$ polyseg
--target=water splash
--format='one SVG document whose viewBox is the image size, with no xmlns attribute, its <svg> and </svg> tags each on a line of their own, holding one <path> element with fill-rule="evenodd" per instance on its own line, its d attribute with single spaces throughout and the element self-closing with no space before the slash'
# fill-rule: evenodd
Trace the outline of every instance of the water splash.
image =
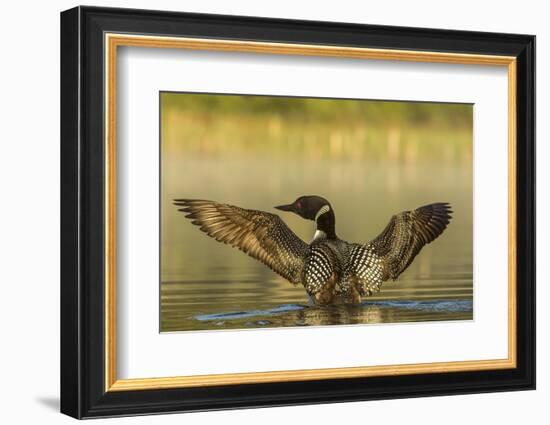
<svg viewBox="0 0 550 425">
<path fill-rule="evenodd" d="M 291 304 L 287 304 L 264 310 L 259 310 L 245 311 L 221 313 L 198 315 L 193 318 L 200 321 L 225 320 L 239 319 L 255 317 L 262 316 L 267 316 L 281 314 L 305 309 L 305 306 Z"/>
<path fill-rule="evenodd" d="M 337 305 L 324 307 L 314 306 L 308 306 L 293 304 L 285 304 L 270 309 L 216 313 L 212 314 L 203 314 L 194 316 L 194 319 L 201 321 L 215 321 L 222 324 L 227 321 L 254 318 L 279 316 L 294 312 L 303 311 L 315 311 L 319 312 L 338 309 L 371 309 L 374 307 L 381 310 L 387 309 L 398 310 L 405 310 L 423 312 L 446 312 L 450 313 L 469 312 L 473 312 L 473 304 L 472 300 L 433 300 L 411 301 L 413 300 L 399 301 L 388 300 L 386 301 L 367 301 L 357 305 Z M 254 322 L 259 325 L 270 325 L 269 321 L 265 320 L 264 324 L 262 320 Z"/>
</svg>

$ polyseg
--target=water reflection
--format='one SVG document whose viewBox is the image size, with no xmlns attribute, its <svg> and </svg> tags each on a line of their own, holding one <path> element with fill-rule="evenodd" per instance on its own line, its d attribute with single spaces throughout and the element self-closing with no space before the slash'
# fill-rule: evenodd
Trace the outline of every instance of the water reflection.
<svg viewBox="0 0 550 425">
<path fill-rule="evenodd" d="M 361 305 L 338 305 L 321 307 L 309 305 L 303 288 L 295 287 L 276 277 L 263 282 L 258 276 L 235 281 L 221 279 L 163 282 L 162 287 L 162 330 L 166 331 L 284 327 L 389 323 L 452 320 L 470 320 L 473 316 L 472 283 L 470 274 L 453 274 L 411 278 L 395 282 L 388 282 L 380 293 L 365 300 Z"/>
<path fill-rule="evenodd" d="M 231 329 L 265 327 L 291 327 L 308 326 L 366 324 L 450 320 L 466 320 L 472 317 L 473 305 L 471 300 L 430 300 L 428 301 L 384 301 L 364 302 L 358 305 L 335 305 L 322 307 L 305 305 L 287 304 L 264 310 L 238 311 L 225 313 L 199 314 L 188 319 L 195 329 L 202 329 L 208 325 L 226 329 Z M 172 322 L 167 318 L 167 331 Z M 178 318 L 174 317 L 174 322 L 178 323 Z M 171 330 L 177 331 L 177 326 Z"/>
</svg>

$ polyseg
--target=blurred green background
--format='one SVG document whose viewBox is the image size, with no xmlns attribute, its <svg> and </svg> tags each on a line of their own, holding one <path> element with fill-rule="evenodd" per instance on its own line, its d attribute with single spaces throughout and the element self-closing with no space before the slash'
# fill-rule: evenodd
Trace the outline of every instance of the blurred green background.
<svg viewBox="0 0 550 425">
<path fill-rule="evenodd" d="M 163 149 L 186 152 L 206 156 L 234 154 L 245 155 L 257 154 L 330 159 L 413 161 L 424 159 L 438 159 L 471 161 L 472 105 L 410 102 L 299 98 L 285 97 L 161 93 L 163 131 L 165 135 Z"/>
<path fill-rule="evenodd" d="M 161 127 L 161 331 L 167 331 L 432 320 L 472 319 L 472 105 L 434 103 L 175 93 L 160 94 Z M 303 287 L 294 287 L 261 264 L 236 250 L 210 239 L 182 216 L 172 204 L 173 198 L 195 198 L 210 199 L 243 207 L 276 212 L 272 206 L 290 202 L 302 194 L 319 194 L 329 199 L 335 209 L 338 236 L 349 241 L 367 242 L 381 231 L 394 213 L 439 201 L 451 202 L 455 212 L 453 221 L 443 236 L 425 249 L 398 281 L 385 283 L 380 293 L 366 301 L 377 301 L 361 308 L 337 307 L 330 309 L 287 309 L 281 307 L 308 304 Z M 386 303 L 392 300 L 419 301 L 457 301 L 448 308 L 402 309 Z M 289 214 L 278 212 L 294 231 L 307 242 L 312 236 L 315 224 Z M 239 316 L 226 316 L 233 312 L 255 312 Z"/>
</svg>

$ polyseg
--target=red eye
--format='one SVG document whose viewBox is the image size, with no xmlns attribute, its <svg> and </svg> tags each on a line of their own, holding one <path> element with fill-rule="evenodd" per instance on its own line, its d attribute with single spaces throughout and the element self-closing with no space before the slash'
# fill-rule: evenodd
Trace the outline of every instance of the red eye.
<svg viewBox="0 0 550 425">
<path fill-rule="evenodd" d="M 296 205 L 297 205 L 297 208 L 301 209 L 301 203 L 299 200 Z"/>
</svg>

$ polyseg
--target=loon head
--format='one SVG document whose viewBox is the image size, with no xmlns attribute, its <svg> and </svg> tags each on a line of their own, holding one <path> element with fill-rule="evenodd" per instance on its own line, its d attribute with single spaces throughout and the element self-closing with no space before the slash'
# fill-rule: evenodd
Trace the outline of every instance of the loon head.
<svg viewBox="0 0 550 425">
<path fill-rule="evenodd" d="M 290 204 L 277 206 L 274 208 L 284 211 L 292 212 L 305 219 L 315 221 L 317 225 L 317 229 L 329 238 L 336 238 L 335 231 L 335 216 L 331 204 L 324 198 L 320 196 L 310 195 L 300 197 Z"/>
<path fill-rule="evenodd" d="M 280 210 L 293 212 L 305 219 L 315 221 L 322 215 L 332 210 L 330 204 L 325 198 L 318 196 L 301 196 L 292 203 L 287 205 L 276 206 L 275 208 Z"/>
</svg>

